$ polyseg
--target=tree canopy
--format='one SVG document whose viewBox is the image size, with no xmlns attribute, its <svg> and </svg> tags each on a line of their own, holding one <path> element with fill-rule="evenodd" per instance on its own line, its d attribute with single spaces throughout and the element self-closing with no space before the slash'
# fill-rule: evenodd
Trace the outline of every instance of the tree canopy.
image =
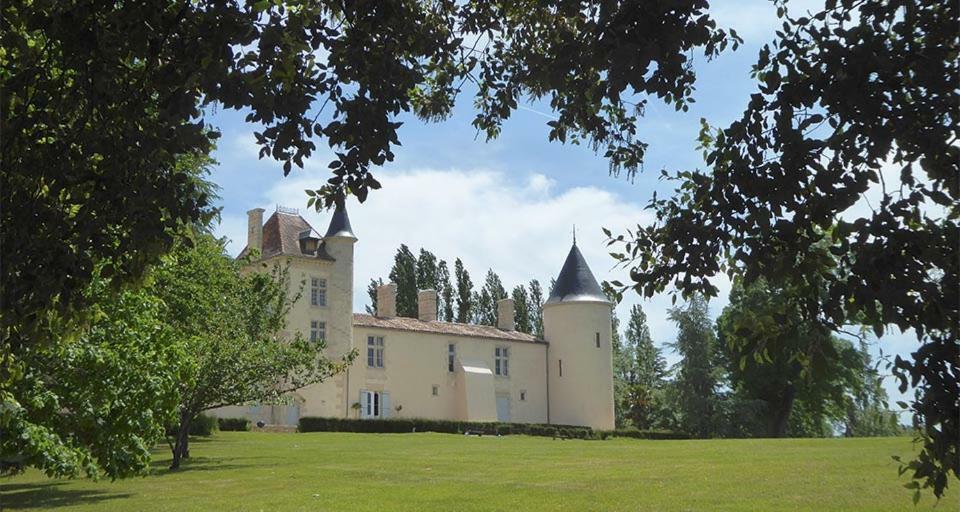
<svg viewBox="0 0 960 512">
<path fill-rule="evenodd" d="M 954 2 L 827 0 L 823 9 L 803 16 L 791 16 L 783 4 L 778 9 L 783 25 L 774 42 L 763 47 L 753 71 L 758 83 L 742 116 L 721 130 L 705 125 L 700 138 L 709 172 L 686 170 L 665 175 L 678 183 L 675 195 L 650 202 L 657 222 L 610 238 L 618 258 L 631 269 L 632 288 L 648 297 L 672 286 L 683 294 L 717 294 L 712 280 L 719 272 L 743 276 L 748 284 L 760 276 L 793 276 L 795 286 L 808 288 L 802 307 L 803 315 L 834 331 L 848 324 L 866 325 L 879 335 L 892 327 L 915 334 L 920 344 L 910 359 L 896 358 L 895 367 L 902 391 L 914 386 L 918 394 L 910 406 L 923 443 L 922 453 L 904 468 L 941 497 L 950 474 L 960 478 L 960 455 L 956 441 L 960 436 L 960 285 L 957 249 L 960 244 L 960 101 L 956 84 L 960 82 L 960 49 L 956 28 L 960 7 Z M 837 264 L 825 267 L 819 246 L 826 246 Z M 811 291 L 823 286 L 826 294 Z"/>
</svg>

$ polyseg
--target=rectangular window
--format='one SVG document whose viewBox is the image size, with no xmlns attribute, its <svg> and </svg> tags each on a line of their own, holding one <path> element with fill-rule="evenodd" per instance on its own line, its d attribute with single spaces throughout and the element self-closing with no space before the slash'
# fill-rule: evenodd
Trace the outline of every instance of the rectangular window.
<svg viewBox="0 0 960 512">
<path fill-rule="evenodd" d="M 495 347 L 495 374 L 499 376 L 509 376 L 508 352 L 508 348 L 504 347 Z"/>
<path fill-rule="evenodd" d="M 390 412 L 390 407 L 389 394 L 386 392 L 370 391 L 361 390 L 361 407 L 360 412 L 362 418 L 371 418 L 375 419 L 388 417 Z"/>
<path fill-rule="evenodd" d="M 317 342 L 326 339 L 325 326 L 325 322 L 321 321 L 313 320 L 312 319 L 310 329 L 310 342 Z"/>
<path fill-rule="evenodd" d="M 326 306 L 326 290 L 327 284 L 326 279 L 318 278 L 311 278 L 311 289 L 310 293 L 311 301 L 311 305 L 316 306 Z"/>
<path fill-rule="evenodd" d="M 455 362 L 456 348 L 455 344 L 450 343 L 452 344 L 448 344 L 448 372 L 455 372 Z"/>
<path fill-rule="evenodd" d="M 598 331 L 596 334 L 596 347 L 599 348 L 600 348 L 600 334 Z"/>
<path fill-rule="evenodd" d="M 559 373 L 559 377 L 563 377 L 563 373 L 562 360 L 558 360 Z"/>
<path fill-rule="evenodd" d="M 526 401 L 526 392 L 525 390 L 521 390 L 520 393 L 520 401 Z"/>
<path fill-rule="evenodd" d="M 367 353 L 367 359 L 368 367 L 375 368 L 384 368 L 384 338 L 381 336 L 368 336 Z"/>
<path fill-rule="evenodd" d="M 434 396 L 438 396 L 439 394 L 439 386 L 435 385 L 433 385 L 432 388 L 432 395 Z"/>
</svg>

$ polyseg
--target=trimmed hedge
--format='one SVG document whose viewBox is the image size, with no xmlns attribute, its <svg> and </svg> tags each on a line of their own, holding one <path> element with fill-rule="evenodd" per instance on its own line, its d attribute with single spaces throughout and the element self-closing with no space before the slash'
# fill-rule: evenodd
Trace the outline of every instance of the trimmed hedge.
<svg viewBox="0 0 960 512">
<path fill-rule="evenodd" d="M 597 431 L 597 434 L 603 439 L 610 437 L 621 437 L 656 440 L 679 440 L 690 439 L 690 435 L 680 432 L 665 430 L 639 430 L 632 427 L 627 429 L 620 429 L 609 431 Z"/>
<path fill-rule="evenodd" d="M 219 418 L 218 421 L 219 431 L 249 431 L 251 428 L 251 421 L 246 418 Z"/>
<path fill-rule="evenodd" d="M 339 432 L 384 433 L 432 432 L 462 434 L 466 433 L 486 435 L 524 435 L 584 439 L 591 439 L 595 438 L 592 428 L 580 426 L 489 422 L 490 423 L 408 418 L 386 419 L 351 419 L 316 417 L 302 417 L 299 421 L 298 432 Z"/>
<path fill-rule="evenodd" d="M 218 426 L 216 417 L 200 414 L 191 422 L 189 430 L 189 435 L 194 436 L 210 436 L 216 430 Z M 177 436 L 178 425 L 174 424 L 167 427 L 165 432 L 169 436 Z"/>
</svg>

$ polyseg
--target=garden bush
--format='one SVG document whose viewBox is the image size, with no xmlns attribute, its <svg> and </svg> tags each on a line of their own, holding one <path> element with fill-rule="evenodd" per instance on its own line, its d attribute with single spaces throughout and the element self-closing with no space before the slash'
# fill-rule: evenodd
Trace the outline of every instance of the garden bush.
<svg viewBox="0 0 960 512">
<path fill-rule="evenodd" d="M 196 417 L 190 424 L 189 435 L 194 436 L 210 436 L 218 428 L 217 418 L 201 414 Z M 166 434 L 169 436 L 176 436 L 177 432 L 178 426 L 174 424 L 166 427 Z"/>
<path fill-rule="evenodd" d="M 219 431 L 249 431 L 251 428 L 251 423 L 249 419 L 245 418 L 219 418 L 218 421 Z"/>
<path fill-rule="evenodd" d="M 580 426 L 537 424 L 486 422 L 468 422 L 452 420 L 440 420 L 409 418 L 385 419 L 351 419 L 316 417 L 301 417 L 298 428 L 299 432 L 341 432 L 386 433 L 432 432 L 462 434 L 466 433 L 486 435 L 524 435 L 584 439 L 594 439 L 592 428 Z"/>
</svg>

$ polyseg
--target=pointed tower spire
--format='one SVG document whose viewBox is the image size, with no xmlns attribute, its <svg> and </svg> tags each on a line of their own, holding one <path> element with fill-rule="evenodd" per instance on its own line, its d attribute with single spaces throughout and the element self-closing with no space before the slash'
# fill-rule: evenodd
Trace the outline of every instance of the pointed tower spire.
<svg viewBox="0 0 960 512">
<path fill-rule="evenodd" d="M 357 239 L 356 235 L 353 232 L 347 212 L 343 200 L 338 200 L 327 231 L 324 238 L 337 237 L 347 237 Z"/>
<path fill-rule="evenodd" d="M 588 301 L 593 302 L 599 301 L 609 302 L 592 273 L 582 254 L 574 242 L 557 279 L 547 303 Z"/>
</svg>

